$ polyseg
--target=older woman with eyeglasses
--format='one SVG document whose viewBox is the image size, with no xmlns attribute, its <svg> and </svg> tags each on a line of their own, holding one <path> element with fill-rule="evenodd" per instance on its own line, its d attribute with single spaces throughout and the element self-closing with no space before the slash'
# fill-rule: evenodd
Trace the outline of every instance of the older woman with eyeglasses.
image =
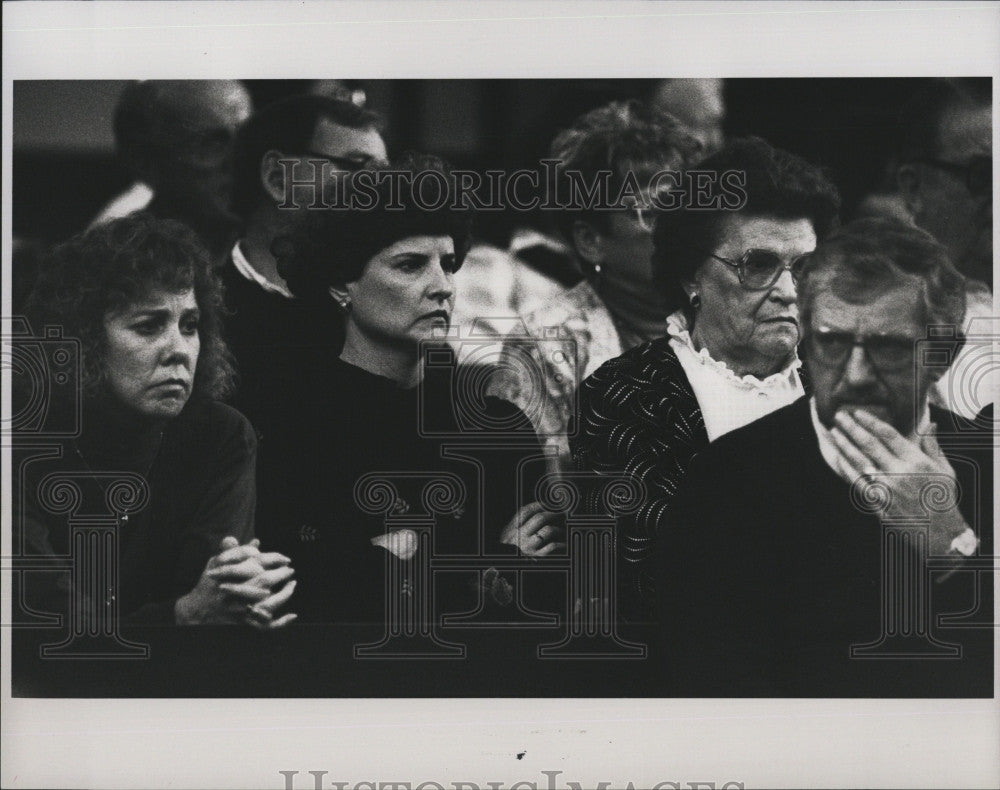
<svg viewBox="0 0 1000 790">
<path fill-rule="evenodd" d="M 744 197 L 738 207 L 704 210 L 684 206 L 657 216 L 652 260 L 659 288 L 668 306 L 666 337 L 644 344 L 603 365 L 582 387 L 580 433 L 571 441 L 577 469 L 634 476 L 646 486 L 646 499 L 637 512 L 618 520 L 619 613 L 628 621 L 643 621 L 654 617 L 655 569 L 650 565 L 658 534 L 669 527 L 670 507 L 694 455 L 717 438 L 800 398 L 805 392 L 796 350 L 800 338 L 795 280 L 798 267 L 820 239 L 836 226 L 839 207 L 838 191 L 816 167 L 757 138 L 737 139 L 699 165 L 699 170 L 732 174 Z M 728 179 L 716 178 L 713 189 L 721 191 Z M 725 496 L 725 481 L 720 481 L 719 496 Z"/>
</svg>

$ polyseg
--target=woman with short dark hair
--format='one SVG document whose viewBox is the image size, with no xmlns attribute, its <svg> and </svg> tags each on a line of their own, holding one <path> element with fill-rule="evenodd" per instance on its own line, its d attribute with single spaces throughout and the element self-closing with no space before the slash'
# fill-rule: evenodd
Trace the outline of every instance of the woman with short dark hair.
<svg viewBox="0 0 1000 790">
<path fill-rule="evenodd" d="M 69 556 L 73 540 L 68 522 L 77 513 L 111 513 L 117 518 L 118 586 L 95 596 L 81 567 L 74 570 L 78 583 L 70 590 L 65 573 L 28 574 L 27 599 L 43 609 L 63 609 L 75 603 L 85 617 L 105 617 L 108 611 L 127 622 L 188 624 L 245 622 L 272 629 L 291 621 L 295 616 L 272 617 L 295 589 L 287 557 L 261 553 L 254 538 L 254 471 L 256 440 L 249 423 L 239 413 L 217 401 L 232 387 L 233 371 L 220 331 L 221 288 L 211 269 L 207 251 L 186 225 L 137 213 L 93 229 L 57 247 L 42 268 L 26 307 L 36 330 L 58 326 L 63 338 L 79 346 L 79 376 L 50 406 L 78 423 L 78 435 L 59 440 L 62 456 L 20 465 L 26 476 L 14 505 L 28 555 Z M 75 511 L 67 513 L 50 485 L 56 479 L 66 479 L 76 492 Z M 27 403 L 42 382 L 19 379 L 14 402 Z M 119 476 L 135 485 L 134 501 L 111 496 Z"/>
<path fill-rule="evenodd" d="M 394 494 L 386 506 L 395 516 L 416 516 L 442 504 L 426 487 L 440 482 L 457 497 L 453 506 L 435 520 L 433 554 L 465 555 L 474 566 L 517 545 L 522 553 L 537 558 L 563 549 L 561 527 L 535 501 L 534 482 L 545 463 L 530 423 L 516 406 L 482 394 L 485 383 L 458 370 L 454 353 L 444 342 L 454 308 L 454 277 L 470 245 L 472 212 L 457 200 L 450 174 L 440 159 L 410 155 L 388 168 L 361 172 L 344 181 L 344 208 L 307 213 L 294 235 L 278 245 L 279 268 L 291 291 L 320 309 L 341 311 L 345 321 L 344 346 L 338 357 L 321 359 L 300 378 L 311 385 L 297 394 L 293 419 L 262 452 L 260 522 L 294 560 L 300 583 L 296 606 L 304 618 L 338 622 L 380 622 L 386 597 L 386 563 L 410 561 L 419 544 L 412 530 L 389 527 L 366 503 L 365 482 L 373 474 L 383 475 Z M 509 619 L 516 610 L 518 576 L 502 577 L 495 570 L 472 585 L 463 582 L 449 593 L 434 587 L 451 613 L 478 606 L 466 596 L 477 588 L 491 618 Z M 425 188 L 428 204 L 412 186 L 419 175 L 444 190 Z M 490 446 L 459 453 L 454 446 L 470 440 Z"/>
<path fill-rule="evenodd" d="M 694 455 L 715 439 L 798 399 L 805 392 L 796 350 L 800 337 L 795 281 L 797 269 L 820 240 L 837 225 L 839 194 L 819 168 L 758 138 L 737 139 L 698 165 L 699 172 L 710 172 L 710 194 L 700 195 L 699 205 L 717 205 L 709 209 L 685 204 L 656 216 L 652 264 L 668 309 L 666 337 L 642 345 L 605 364 L 582 385 L 580 430 L 572 443 L 577 468 L 636 477 L 646 485 L 647 497 L 636 513 L 618 520 L 619 608 L 626 620 L 643 621 L 653 618 L 656 569 L 651 566 L 658 534 L 669 527 L 669 510 Z M 719 496 L 725 496 L 725 481 L 720 481 Z"/>
</svg>

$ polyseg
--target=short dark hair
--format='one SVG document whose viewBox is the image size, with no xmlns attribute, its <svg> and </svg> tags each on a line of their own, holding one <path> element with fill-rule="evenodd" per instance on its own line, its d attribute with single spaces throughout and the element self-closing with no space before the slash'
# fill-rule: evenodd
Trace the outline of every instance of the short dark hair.
<svg viewBox="0 0 1000 790">
<path fill-rule="evenodd" d="M 850 302 L 862 301 L 908 281 L 918 281 L 922 291 L 926 323 L 960 327 L 966 308 L 965 280 L 951 262 L 946 249 L 924 230 L 891 219 L 867 218 L 854 221 L 844 226 L 817 247 L 802 268 L 798 281 L 798 297 L 800 317 L 804 331 L 809 332 L 809 319 L 816 293 L 821 290 L 832 290 L 838 297 Z"/>
<path fill-rule="evenodd" d="M 268 105 L 257 111 L 241 128 L 237 135 L 234 154 L 233 209 L 245 221 L 265 196 L 260 181 L 260 162 L 268 150 L 276 149 L 291 156 L 305 153 L 321 119 L 326 119 L 338 125 L 353 129 L 371 128 L 382 131 L 383 119 L 379 114 L 347 101 L 322 95 L 304 94 L 285 98 Z"/>
<path fill-rule="evenodd" d="M 719 174 L 736 170 L 744 175 L 745 204 L 736 212 L 722 208 L 706 209 L 692 207 L 685 200 L 679 208 L 657 213 L 652 261 L 656 280 L 665 298 L 668 312 L 683 308 L 692 322 L 694 318 L 682 283 L 691 280 L 710 252 L 719 244 L 726 219 L 733 216 L 768 217 L 809 220 L 818 240 L 828 235 L 839 223 L 840 194 L 823 170 L 798 156 L 774 147 L 760 137 L 735 138 L 719 151 L 698 164 L 698 171 L 711 171 Z M 708 187 L 717 194 L 726 187 L 716 178 Z"/>
<path fill-rule="evenodd" d="M 627 172 L 664 168 L 682 170 L 695 161 L 701 149 L 700 144 L 676 118 L 660 109 L 637 100 L 613 102 L 585 113 L 554 138 L 548 156 L 560 162 L 555 169 L 555 183 L 550 185 L 553 194 L 567 195 L 568 191 L 568 172 L 578 172 L 588 185 L 600 171 L 611 171 L 610 187 L 617 193 Z M 556 212 L 554 218 L 559 231 L 571 244 L 573 223 L 582 219 L 607 232 L 609 225 L 607 211 L 574 210 L 570 208 Z"/>
<path fill-rule="evenodd" d="M 329 300 L 329 286 L 341 287 L 359 278 L 366 265 L 378 252 L 405 238 L 422 235 L 448 235 L 454 242 L 456 265 L 460 266 L 471 244 L 472 212 L 468 205 L 457 203 L 456 186 L 447 165 L 437 157 L 408 153 L 390 165 L 353 174 L 344 179 L 345 187 L 343 205 L 349 205 L 355 195 L 363 195 L 366 202 L 375 194 L 372 208 L 329 208 L 302 212 L 289 236 L 278 238 L 272 248 L 278 262 L 279 272 L 292 292 L 298 297 L 315 303 Z M 445 178 L 437 180 L 446 187 L 437 207 L 421 205 L 406 185 L 396 190 L 390 178 L 380 178 L 380 173 L 389 171 L 436 172 Z M 360 178 L 372 178 L 374 189 L 358 189 L 355 185 Z"/>
<path fill-rule="evenodd" d="M 975 108 L 992 104 L 991 85 L 990 78 L 936 78 L 925 81 L 903 106 L 898 119 L 897 160 L 901 164 L 939 155 L 940 151 L 940 123 L 943 116 L 949 110 L 962 107 Z"/>
<path fill-rule="evenodd" d="M 124 309 L 158 288 L 175 294 L 192 288 L 201 314 L 199 325 L 200 349 L 192 393 L 192 397 L 221 398 L 230 393 L 234 380 L 233 362 L 222 336 L 222 285 L 213 271 L 208 252 L 191 229 L 177 221 L 157 218 L 146 212 L 139 212 L 95 227 L 54 248 L 43 265 L 24 309 L 37 330 L 46 325 L 60 325 L 65 337 L 80 339 L 82 356 L 82 382 L 85 395 L 92 397 L 101 393 L 105 375 L 104 363 L 107 344 L 104 316 Z"/>
</svg>

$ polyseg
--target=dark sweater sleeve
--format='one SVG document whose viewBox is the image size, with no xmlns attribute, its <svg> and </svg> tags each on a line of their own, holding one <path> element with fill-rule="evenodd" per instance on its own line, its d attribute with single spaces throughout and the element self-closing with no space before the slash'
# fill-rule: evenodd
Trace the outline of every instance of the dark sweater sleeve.
<svg viewBox="0 0 1000 790">
<path fill-rule="evenodd" d="M 199 465 L 204 471 L 204 484 L 199 493 L 198 501 L 187 524 L 177 526 L 182 530 L 173 573 L 169 598 L 142 606 L 126 619 L 133 623 L 173 623 L 175 602 L 194 588 L 209 559 L 218 552 L 223 537 L 233 536 L 242 544 L 254 538 L 256 436 L 250 424 L 239 412 L 220 404 L 212 404 L 202 440 L 191 451 L 202 453 L 202 458 L 191 457 L 191 462 Z M 178 491 L 175 496 L 191 496 L 193 492 Z"/>
<path fill-rule="evenodd" d="M 508 426 L 507 430 L 496 433 L 496 440 L 510 447 L 510 453 L 496 457 L 496 462 L 519 464 L 520 480 L 513 480 L 504 469 L 486 469 L 484 478 L 488 487 L 495 487 L 499 481 L 512 480 L 513 490 L 502 484 L 499 491 L 491 491 L 498 503 L 516 503 L 516 509 L 512 510 L 502 504 L 488 509 L 486 515 L 486 553 L 493 555 L 515 555 L 515 547 L 500 542 L 500 535 L 503 528 L 515 514 L 516 510 L 531 502 L 539 482 L 545 473 L 545 453 L 530 420 L 518 406 L 500 398 L 490 397 L 487 402 L 487 414 L 490 419 Z"/>
<path fill-rule="evenodd" d="M 38 612 L 59 614 L 65 616 L 69 610 L 69 601 L 72 594 L 70 567 L 63 570 L 47 569 L 12 575 L 14 601 L 20 600 L 30 609 Z M 23 556 L 30 559 L 53 558 L 59 556 L 52 544 L 46 519 L 34 498 L 16 499 L 13 513 L 15 529 L 19 529 Z M 85 602 L 81 608 L 89 612 L 90 605 Z"/>
<path fill-rule="evenodd" d="M 780 692 L 776 684 L 776 657 L 770 653 L 774 640 L 770 632 L 775 617 L 767 586 L 758 581 L 775 572 L 761 537 L 747 529 L 746 509 L 760 506 L 732 483 L 738 464 L 727 464 L 726 454 L 713 446 L 693 459 L 684 489 L 673 502 L 670 527 L 658 542 L 656 557 L 659 579 L 657 587 L 658 622 L 655 644 L 669 678 L 671 696 L 718 696 L 720 687 L 728 690 L 723 696 L 772 696 Z"/>
</svg>

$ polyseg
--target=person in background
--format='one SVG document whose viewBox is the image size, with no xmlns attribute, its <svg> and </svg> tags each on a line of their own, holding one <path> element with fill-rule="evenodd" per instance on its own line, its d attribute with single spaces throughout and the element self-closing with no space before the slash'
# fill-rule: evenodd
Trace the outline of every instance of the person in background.
<svg viewBox="0 0 1000 790">
<path fill-rule="evenodd" d="M 54 507 L 45 482 L 55 475 L 75 480 L 79 490 L 78 513 L 104 513 L 110 505 L 116 476 L 139 475 L 148 487 L 148 505 L 133 512 L 118 512 L 118 589 L 96 598 L 84 575 L 70 587 L 66 572 L 27 573 L 25 600 L 38 611 L 76 611 L 99 618 L 108 609 L 124 623 L 226 624 L 247 622 L 263 629 L 280 628 L 296 617 L 276 614 L 296 588 L 287 556 L 260 552 L 254 533 L 256 440 L 245 417 L 218 401 L 232 384 L 233 373 L 221 332 L 221 291 L 205 250 L 189 227 L 140 212 L 102 225 L 57 247 L 42 267 L 25 311 L 36 328 L 61 327 L 64 337 L 79 343 L 82 398 L 79 435 L 62 440 L 62 453 L 16 466 L 28 471 L 14 502 L 14 519 L 27 557 L 64 557 L 71 554 L 71 536 L 66 514 Z M 77 403 L 56 399 L 51 409 L 76 409 Z M 15 401 L 31 394 L 15 385 Z"/>
<path fill-rule="evenodd" d="M 678 119 L 702 145 L 702 156 L 712 155 L 726 143 L 723 128 L 726 112 L 723 80 L 711 78 L 676 78 L 658 81 L 650 100 L 651 104 Z"/>
<path fill-rule="evenodd" d="M 651 262 L 653 209 L 648 187 L 657 173 L 683 171 L 698 155 L 699 145 L 673 117 L 635 101 L 614 102 L 583 115 L 554 139 L 549 157 L 559 161 L 556 182 L 549 186 L 566 200 L 574 178 L 588 185 L 599 183 L 601 173 L 609 174 L 606 184 L 609 207 L 629 178 L 639 185 L 638 192 L 607 211 L 591 208 L 580 202 L 574 207 L 560 210 L 556 216 L 560 231 L 570 244 L 587 278 L 523 317 L 523 325 L 506 336 L 491 386 L 492 393 L 523 408 L 553 455 L 553 468 L 565 468 L 568 462 L 571 421 L 575 418 L 578 384 L 604 362 L 645 341 L 662 336 L 667 312 L 659 292 L 654 286 Z"/>
<path fill-rule="evenodd" d="M 618 612 L 626 622 L 645 623 L 654 620 L 659 567 L 654 564 L 657 542 L 674 528 L 671 510 L 673 499 L 686 485 L 685 476 L 694 456 L 720 437 L 800 398 L 805 392 L 796 348 L 801 338 L 794 277 L 807 256 L 838 222 L 839 194 L 819 168 L 758 138 L 738 138 L 697 166 L 702 173 L 742 172 L 745 199 L 738 207 L 709 209 L 686 206 L 657 216 L 653 261 L 667 313 L 665 337 L 639 346 L 602 365 L 582 386 L 579 434 L 572 439 L 575 468 L 604 474 L 633 476 L 645 485 L 645 501 L 635 513 L 620 517 L 617 524 Z M 723 181 L 717 178 L 714 192 L 718 196 Z"/>
<path fill-rule="evenodd" d="M 899 190 L 916 224 L 933 235 L 948 251 L 956 268 L 967 278 L 966 313 L 953 329 L 995 340 L 997 332 L 989 320 L 993 315 L 993 247 L 992 112 L 990 79 L 934 79 L 909 102 L 902 113 L 897 176 Z M 984 345 L 969 343 L 931 390 L 932 402 L 970 419 L 995 400 L 1000 384 L 995 368 L 989 375 L 982 375 Z M 985 347 L 987 355 L 995 352 Z"/>
<path fill-rule="evenodd" d="M 236 131 L 252 112 L 252 101 L 244 85 L 236 80 L 149 80 L 129 83 L 121 94 L 114 118 L 114 131 L 118 153 L 137 182 L 104 209 L 91 225 L 98 225 L 113 218 L 144 209 L 161 218 L 177 219 L 191 227 L 210 251 L 213 261 L 220 261 L 228 251 L 237 231 L 238 221 L 231 208 L 232 175 L 232 147 Z"/>
<path fill-rule="evenodd" d="M 274 102 L 254 114 L 238 134 L 233 172 L 233 209 L 242 221 L 242 233 L 220 270 L 228 312 L 225 321 L 226 336 L 236 361 L 240 381 L 232 403 L 248 417 L 263 437 L 280 411 L 297 407 L 286 394 L 305 366 L 313 367 L 314 357 L 336 357 L 343 341 L 342 319 L 331 310 L 314 311 L 294 296 L 279 273 L 272 247 L 277 237 L 288 233 L 293 221 L 325 198 L 333 203 L 336 178 L 385 161 L 387 154 L 378 114 L 347 101 L 316 95 L 299 95 Z"/>
<path fill-rule="evenodd" d="M 928 403 L 929 390 L 942 371 L 918 345 L 929 325 L 957 322 L 964 311 L 965 285 L 942 246 L 919 228 L 871 218 L 850 223 L 821 244 L 800 270 L 798 303 L 806 362 L 814 393 L 714 441 L 693 459 L 658 552 L 660 671 L 667 676 L 671 694 L 725 696 L 991 696 L 993 680 L 992 578 L 963 570 L 970 555 L 991 555 L 993 526 L 991 435 Z M 940 614 L 973 612 L 986 627 L 946 629 Z M 955 341 L 932 342 L 939 353 Z M 928 556 L 937 559 L 937 570 L 923 564 Z M 910 535 L 885 533 L 894 525 Z"/>
<path fill-rule="evenodd" d="M 455 276 L 456 307 L 452 323 L 454 336 L 449 340 L 463 364 L 476 364 L 476 360 L 495 360 L 503 339 L 520 314 L 530 311 L 565 290 L 563 285 L 530 266 L 512 250 L 504 250 L 485 243 L 475 243 L 469 251 L 462 266 Z M 481 342 L 485 336 L 496 339 L 496 344 L 491 346 Z M 467 342 L 471 336 L 477 339 L 473 343 Z"/>
</svg>

